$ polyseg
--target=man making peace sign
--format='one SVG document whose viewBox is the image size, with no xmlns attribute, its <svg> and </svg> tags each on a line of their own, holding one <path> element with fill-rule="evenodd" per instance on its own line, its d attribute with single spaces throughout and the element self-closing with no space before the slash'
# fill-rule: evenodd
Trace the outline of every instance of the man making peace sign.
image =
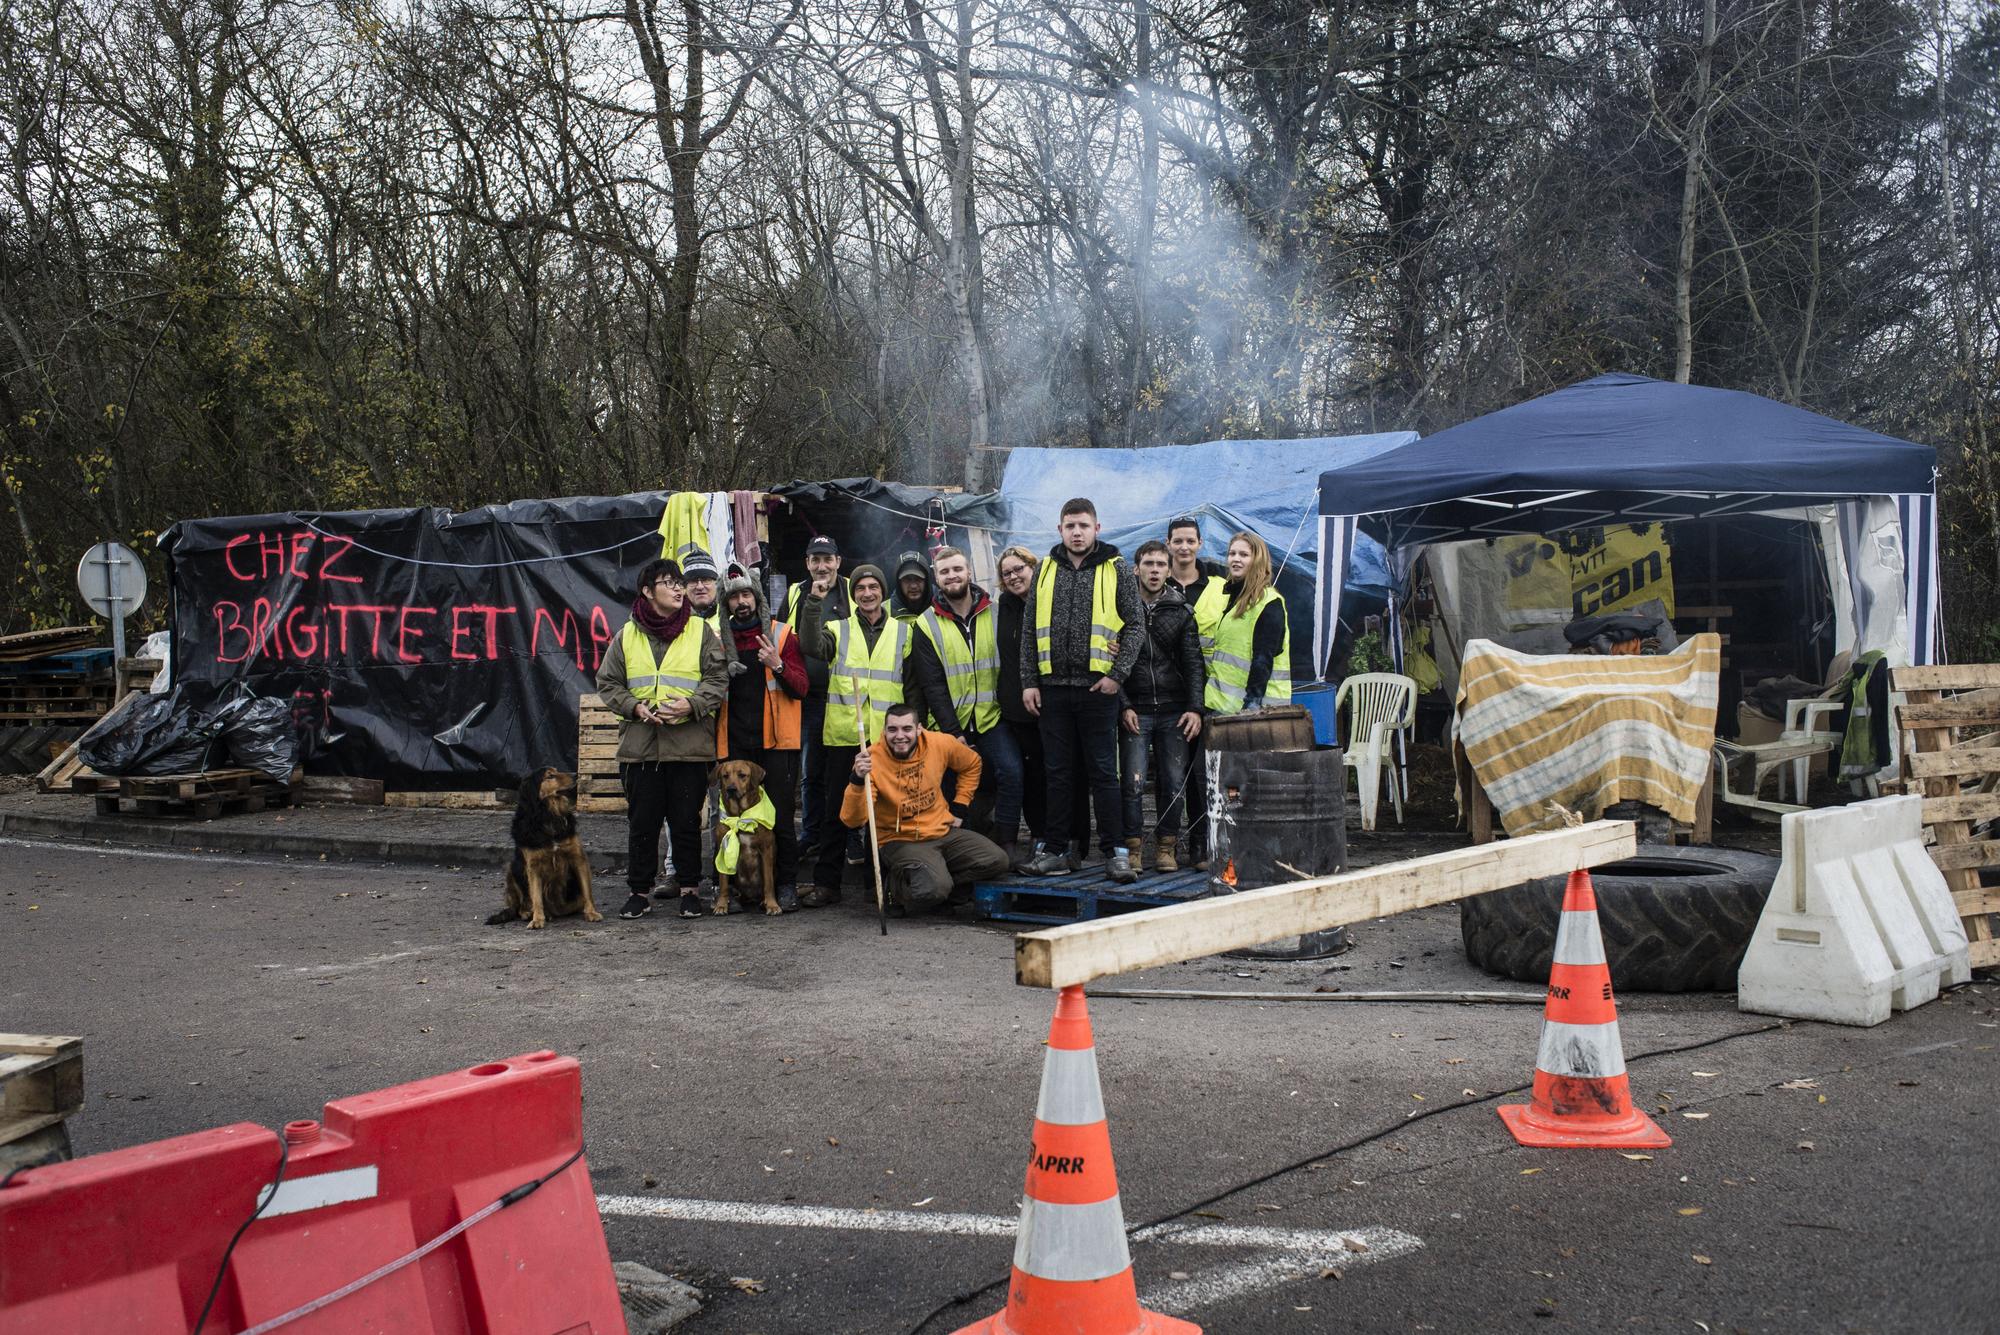
<svg viewBox="0 0 2000 1335">
<path fill-rule="evenodd" d="M 797 907 L 796 882 L 799 847 L 794 817 L 798 790 L 801 735 L 801 702 L 809 690 L 805 658 L 791 627 L 770 619 L 757 583 L 738 574 L 724 585 L 722 600 L 727 617 L 726 640 L 732 649 L 728 695 L 718 721 L 717 758 L 752 761 L 765 770 L 764 789 L 775 807 L 776 877 L 779 904 L 788 911 Z"/>
</svg>

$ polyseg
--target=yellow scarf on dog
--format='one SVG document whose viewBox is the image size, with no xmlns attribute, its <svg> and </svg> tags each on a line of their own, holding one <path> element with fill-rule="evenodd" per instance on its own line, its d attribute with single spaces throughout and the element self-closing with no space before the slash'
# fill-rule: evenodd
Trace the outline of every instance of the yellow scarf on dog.
<svg viewBox="0 0 2000 1335">
<path fill-rule="evenodd" d="M 775 824 L 775 808 L 768 793 L 762 793 L 757 803 L 741 816 L 722 812 L 719 817 L 723 832 L 715 857 L 715 870 L 724 875 L 735 875 L 739 864 L 742 834 L 759 829 L 773 829 Z"/>
</svg>

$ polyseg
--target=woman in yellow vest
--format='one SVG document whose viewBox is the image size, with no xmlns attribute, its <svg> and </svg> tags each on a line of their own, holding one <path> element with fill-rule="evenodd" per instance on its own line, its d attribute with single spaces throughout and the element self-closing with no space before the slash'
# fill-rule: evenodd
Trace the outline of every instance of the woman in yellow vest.
<svg viewBox="0 0 2000 1335">
<path fill-rule="evenodd" d="M 1257 534 L 1242 531 L 1232 538 L 1228 550 L 1227 579 L 1210 579 L 1195 606 L 1195 618 L 1208 674 L 1204 705 L 1213 713 L 1233 713 L 1291 701 L 1287 607 L 1275 589 L 1268 547 Z"/>
<path fill-rule="evenodd" d="M 651 911 L 650 895 L 660 866 L 659 837 L 663 821 L 669 830 L 682 917 L 700 916 L 703 907 L 696 891 L 704 875 L 699 814 L 707 792 L 707 774 L 716 757 L 716 715 L 726 697 L 729 675 L 722 645 L 716 634 L 690 612 L 680 565 L 662 557 L 643 568 L 629 620 L 610 645 L 597 673 L 596 686 L 605 704 L 623 720 L 617 754 L 621 781 L 628 804 L 628 883 L 631 893 L 619 916 L 638 919 Z"/>
</svg>

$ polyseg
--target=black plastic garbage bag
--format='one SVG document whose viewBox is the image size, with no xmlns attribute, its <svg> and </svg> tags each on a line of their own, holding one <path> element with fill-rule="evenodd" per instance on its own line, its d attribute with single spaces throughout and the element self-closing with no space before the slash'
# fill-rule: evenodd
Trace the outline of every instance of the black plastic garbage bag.
<svg viewBox="0 0 2000 1335">
<path fill-rule="evenodd" d="M 231 764 L 257 770 L 279 783 L 287 783 L 304 758 L 297 729 L 289 702 L 275 698 L 254 696 L 245 688 L 223 700 L 212 716 Z"/>
<path fill-rule="evenodd" d="M 78 740 L 79 758 L 98 773 L 114 776 L 135 776 L 195 773 L 209 768 L 210 753 L 219 734 L 177 689 L 161 695 L 145 694 L 119 711 L 98 721 Z"/>
</svg>

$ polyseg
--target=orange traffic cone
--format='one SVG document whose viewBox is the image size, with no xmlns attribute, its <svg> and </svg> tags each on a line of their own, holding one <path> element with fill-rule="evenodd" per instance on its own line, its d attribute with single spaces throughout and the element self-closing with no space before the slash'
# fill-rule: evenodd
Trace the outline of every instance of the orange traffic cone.
<svg viewBox="0 0 2000 1335">
<path fill-rule="evenodd" d="M 1534 1079 L 1532 1105 L 1504 1105 L 1497 1110 L 1518 1142 L 1524 1146 L 1553 1148 L 1576 1147 L 1654 1148 L 1671 1145 L 1671 1138 L 1631 1103 L 1611 981 L 1598 923 L 1593 886 L 1586 872 L 1579 870 L 1569 876 L 1555 947 Z"/>
<path fill-rule="evenodd" d="M 1083 988 L 1072 985 L 1061 990 L 1048 1041 L 1007 1304 L 1001 1312 L 961 1329 L 954 1335 L 1201 1335 L 1199 1326 L 1142 1309 L 1137 1301 Z"/>
</svg>

